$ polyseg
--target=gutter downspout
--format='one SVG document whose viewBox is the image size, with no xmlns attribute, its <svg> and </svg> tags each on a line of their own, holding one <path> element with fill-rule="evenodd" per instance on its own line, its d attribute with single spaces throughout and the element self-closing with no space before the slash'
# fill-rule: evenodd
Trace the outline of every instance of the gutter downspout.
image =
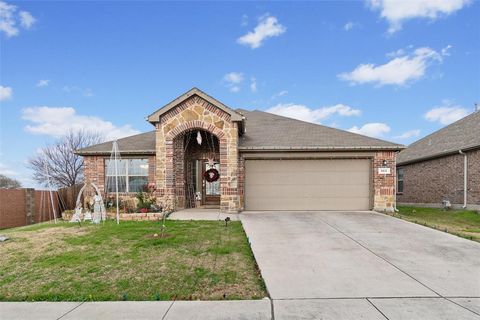
<svg viewBox="0 0 480 320">
<path fill-rule="evenodd" d="M 395 189 L 394 196 L 394 202 L 393 209 L 394 207 L 394 212 L 398 213 L 400 211 L 397 208 L 397 186 L 397 171 L 396 156 L 395 159 L 394 182 Z M 399 152 L 397 150 L 396 155 L 397 156 Z"/>
<path fill-rule="evenodd" d="M 467 154 L 465 153 L 461 150 L 459 150 L 459 154 L 463 155 L 464 157 L 464 203 L 462 207 L 464 210 L 467 206 L 467 195 L 468 191 L 467 190 L 468 174 L 467 170 L 468 166 Z"/>
</svg>

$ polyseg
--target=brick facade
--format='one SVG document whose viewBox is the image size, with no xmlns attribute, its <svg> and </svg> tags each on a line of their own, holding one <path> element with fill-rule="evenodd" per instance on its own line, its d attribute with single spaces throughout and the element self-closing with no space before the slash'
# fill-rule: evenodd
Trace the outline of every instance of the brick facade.
<svg viewBox="0 0 480 320">
<path fill-rule="evenodd" d="M 372 199 L 372 209 L 376 211 L 387 212 L 393 212 L 395 207 L 395 191 L 396 193 L 395 178 L 396 156 L 397 152 L 393 151 L 379 151 L 372 154 L 371 152 L 365 153 L 357 153 L 355 158 L 366 158 L 371 159 L 372 163 L 371 187 Z M 245 182 L 245 161 L 244 156 L 240 153 L 239 162 L 238 181 L 240 205 L 240 210 L 244 210 Z M 313 156 L 305 156 L 306 159 L 318 159 L 335 157 L 329 152 L 325 153 L 325 155 L 318 153 Z M 378 174 L 378 168 L 386 167 L 390 169 L 390 174 Z M 349 158 L 339 153 L 339 158 Z M 386 165 L 383 164 L 385 159 Z"/>
<path fill-rule="evenodd" d="M 448 199 L 452 204 L 463 205 L 464 198 L 464 155 L 458 154 L 455 154 L 433 159 L 400 166 L 404 171 L 404 186 L 403 193 L 397 195 L 397 201 L 401 203 L 415 203 L 441 205 L 443 199 Z M 467 204 L 475 206 L 480 206 L 480 149 L 467 152 L 468 165 L 467 170 L 468 174 L 467 189 Z"/>
<path fill-rule="evenodd" d="M 238 124 L 230 120 L 230 115 L 198 96 L 192 96 L 162 115 L 156 126 L 156 183 L 158 200 L 167 211 L 171 211 L 185 207 L 184 178 L 184 166 L 183 141 L 181 137 L 191 130 L 202 130 L 213 134 L 219 142 L 220 178 L 220 210 L 228 212 L 238 212 L 240 208 L 237 180 L 238 168 Z"/>
<path fill-rule="evenodd" d="M 105 195 L 105 161 L 111 158 L 107 155 L 90 155 L 88 156 L 84 156 L 84 179 L 86 183 L 94 183 L 98 188 L 104 197 Z M 122 159 L 137 158 L 148 159 L 148 183 L 155 183 L 155 175 L 156 157 L 152 155 L 140 155 L 136 156 L 132 155 L 133 156 L 122 156 Z"/>
<path fill-rule="evenodd" d="M 372 161 L 373 171 L 373 210 L 378 211 L 382 211 L 393 212 L 395 204 L 395 179 L 396 171 L 395 173 L 396 161 L 396 152 L 392 151 L 382 151 L 380 152 L 376 152 Z M 390 168 L 390 174 L 379 174 L 379 168 L 383 167 Z M 384 161 L 386 161 L 386 165 L 384 165 Z"/>
<path fill-rule="evenodd" d="M 229 113 L 228 109 L 220 108 L 198 95 L 191 95 L 183 100 L 175 101 L 170 104 L 162 112 L 158 112 L 148 120 L 155 125 L 155 156 L 137 156 L 142 158 L 149 157 L 149 182 L 155 183 L 157 202 L 166 212 L 189 207 L 187 192 L 192 193 L 187 183 L 192 175 L 191 160 L 199 160 L 211 157 L 205 143 L 199 146 L 195 143 L 189 144 L 186 138 L 197 131 L 208 133 L 212 139 L 214 146 L 215 160 L 219 162 L 220 168 L 220 209 L 225 212 L 236 212 L 244 210 L 245 184 L 245 171 L 243 154 L 238 151 L 239 137 L 239 126 L 243 126 L 238 114 Z M 373 210 L 384 211 L 393 211 L 395 204 L 395 171 L 396 151 L 359 151 L 360 157 L 372 159 L 371 188 L 371 202 Z M 108 155 L 101 156 L 87 155 L 85 159 L 85 169 L 84 173 L 86 182 L 94 182 L 103 194 L 105 190 L 105 159 L 109 159 Z M 378 169 L 384 166 L 384 160 L 390 170 L 389 174 L 379 174 Z M 331 157 L 335 158 L 337 153 L 333 153 Z"/>
</svg>

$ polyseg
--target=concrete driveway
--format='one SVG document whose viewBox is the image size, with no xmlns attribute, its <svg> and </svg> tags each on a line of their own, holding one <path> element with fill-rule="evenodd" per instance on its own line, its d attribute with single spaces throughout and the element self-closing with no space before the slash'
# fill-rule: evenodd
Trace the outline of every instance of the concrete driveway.
<svg viewBox="0 0 480 320">
<path fill-rule="evenodd" d="M 273 303 L 275 319 L 463 319 L 480 319 L 480 244 L 418 225 L 373 212 L 245 212 L 240 216 Z"/>
</svg>

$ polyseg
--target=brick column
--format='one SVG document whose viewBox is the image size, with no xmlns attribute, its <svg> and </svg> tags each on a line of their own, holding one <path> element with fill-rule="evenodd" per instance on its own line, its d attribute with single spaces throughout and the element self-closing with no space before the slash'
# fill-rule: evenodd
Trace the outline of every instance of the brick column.
<svg viewBox="0 0 480 320">
<path fill-rule="evenodd" d="M 394 210 L 395 192 L 396 188 L 395 184 L 396 154 L 394 151 L 384 151 L 380 152 L 376 152 L 373 161 L 373 175 L 374 197 L 374 202 L 373 209 L 376 211 L 380 211 L 393 212 Z M 383 167 L 390 168 L 390 174 L 379 174 L 378 169 Z M 382 165 L 384 160 L 386 161 L 386 166 Z"/>
</svg>

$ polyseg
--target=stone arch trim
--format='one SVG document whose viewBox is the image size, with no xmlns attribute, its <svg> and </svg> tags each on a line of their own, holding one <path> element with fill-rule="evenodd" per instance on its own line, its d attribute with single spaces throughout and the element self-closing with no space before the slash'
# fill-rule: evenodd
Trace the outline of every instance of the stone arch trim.
<svg viewBox="0 0 480 320">
<path fill-rule="evenodd" d="M 210 124 L 200 120 L 194 120 L 185 122 L 177 126 L 166 134 L 166 141 L 173 141 L 174 138 L 180 135 L 189 130 L 194 129 L 198 129 L 207 131 L 213 134 L 221 141 L 225 136 L 224 132 L 223 132 L 213 124 Z"/>
</svg>

